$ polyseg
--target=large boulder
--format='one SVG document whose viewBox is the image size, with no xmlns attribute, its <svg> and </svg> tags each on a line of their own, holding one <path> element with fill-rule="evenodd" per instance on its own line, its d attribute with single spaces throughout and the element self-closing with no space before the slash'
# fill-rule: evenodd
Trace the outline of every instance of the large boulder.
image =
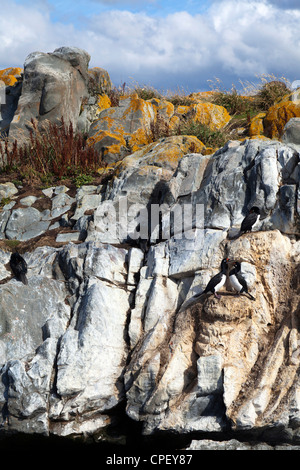
<svg viewBox="0 0 300 470">
<path fill-rule="evenodd" d="M 217 130 L 222 128 L 230 121 L 231 117 L 226 109 L 222 106 L 216 105 L 201 99 L 202 100 L 197 100 L 198 102 L 187 105 L 181 105 L 177 106 L 176 110 L 176 114 L 186 119 L 191 120 L 196 123 L 200 123 L 208 127 L 212 130 Z"/>
<path fill-rule="evenodd" d="M 195 151 L 201 152 L 204 146 L 195 136 L 172 136 L 147 145 L 122 160 L 118 165 L 115 177 L 108 186 L 106 190 L 105 198 L 97 208 L 94 214 L 94 220 L 90 223 L 86 240 L 96 240 L 109 243 L 124 242 L 130 237 L 139 237 L 139 231 L 143 229 L 143 222 L 147 223 L 147 239 L 151 226 L 150 214 L 148 210 L 152 204 L 161 204 L 169 191 L 166 183 L 171 179 L 179 162 L 185 155 Z"/>
<path fill-rule="evenodd" d="M 285 126 L 291 118 L 300 117 L 300 106 L 298 96 L 298 92 L 296 91 L 291 94 L 286 96 L 280 101 L 269 108 L 263 121 L 264 123 L 264 132 L 266 136 L 274 139 L 280 139 L 283 135 Z"/>
<path fill-rule="evenodd" d="M 139 98 L 136 93 L 131 96 L 121 100 L 118 107 L 111 107 L 101 112 L 98 119 L 93 123 L 90 129 L 89 134 L 88 144 L 94 146 L 97 150 L 102 151 L 104 160 L 108 163 L 114 162 L 119 160 L 130 153 L 134 152 L 150 142 L 148 135 L 150 131 L 150 125 L 154 120 L 155 114 L 151 103 Z"/>
<path fill-rule="evenodd" d="M 66 124 L 72 123 L 74 129 L 76 129 L 82 103 L 83 99 L 88 97 L 87 81 L 88 73 L 88 65 L 90 58 L 87 52 L 77 48 L 66 47 L 62 47 L 57 49 L 52 53 L 35 52 L 28 55 L 24 64 L 24 76 L 21 96 L 19 100 L 17 109 L 10 127 L 10 137 L 20 139 L 30 128 L 31 120 L 37 120 L 38 123 L 48 120 L 59 123 L 62 117 Z"/>
</svg>

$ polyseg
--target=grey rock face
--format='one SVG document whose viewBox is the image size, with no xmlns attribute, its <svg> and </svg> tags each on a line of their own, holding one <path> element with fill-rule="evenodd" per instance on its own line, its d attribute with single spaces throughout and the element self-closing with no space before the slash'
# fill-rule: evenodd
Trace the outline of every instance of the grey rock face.
<svg viewBox="0 0 300 470">
<path fill-rule="evenodd" d="M 2 409 L 1 432 L 11 431 L 62 435 L 104 435 L 122 404 L 131 419 L 143 423 L 143 433 L 155 436 L 157 432 L 191 435 L 204 432 L 208 442 L 192 442 L 190 448 L 207 448 L 212 433 L 227 441 L 226 432 L 248 432 L 255 440 L 260 433 L 279 440 L 283 433 L 287 442 L 299 443 L 300 404 L 299 395 L 299 341 L 298 322 L 300 245 L 295 234 L 299 232 L 298 155 L 295 145 L 258 141 L 230 142 L 211 157 L 194 154 L 184 155 L 175 167 L 169 162 L 160 167 L 153 164 L 152 156 L 138 152 L 124 162 L 119 172 L 107 186 L 81 188 L 71 200 L 64 187 L 47 189 L 45 196 L 51 198 L 51 211 L 42 214 L 33 207 L 3 209 L 1 224 L 8 230 L 21 231 L 21 223 L 16 224 L 17 218 L 30 213 L 30 220 L 51 222 L 54 210 L 70 224 L 66 212 L 60 214 L 60 209 L 76 204 L 73 217 L 78 230 L 86 230 L 87 237 L 83 243 L 70 243 L 58 248 L 45 246 L 24 254 L 28 265 L 28 287 L 9 277 L 9 253 L 0 250 L 0 367 L 0 402 Z M 128 243 L 128 231 L 111 237 L 122 211 L 113 214 L 108 208 L 116 207 L 126 195 L 128 206 L 135 204 L 149 208 L 152 203 L 165 205 L 161 220 L 171 235 L 165 239 L 157 238 L 142 249 L 138 239 Z M 240 262 L 254 301 L 244 295 L 236 296 L 226 283 L 220 300 L 212 296 L 193 297 L 202 292 L 210 278 L 219 271 L 221 261 L 225 256 Z M 239 231 L 240 224 L 249 207 L 255 204 L 261 205 L 262 223 L 255 232 L 231 238 L 231 230 Z M 180 230 L 180 211 L 198 204 L 204 207 L 200 221 L 194 212 L 184 235 Z M 235 440 L 220 444 L 214 444 L 215 448 L 250 448 Z M 136 207 L 130 218 L 130 230 L 134 231 L 139 221 Z M 177 216 L 175 222 L 168 217 L 175 207 Z M 94 214 L 84 214 L 89 208 Z"/>
<path fill-rule="evenodd" d="M 148 165 L 148 161 L 151 157 L 152 151 L 138 158 L 139 152 L 135 153 L 130 165 L 114 179 L 113 186 L 108 188 L 104 199 L 98 206 L 95 212 L 93 224 L 88 227 L 87 239 L 111 243 L 125 242 L 128 236 L 134 238 L 127 229 L 130 225 L 132 234 L 142 231 L 140 227 L 148 225 L 145 232 L 148 237 L 151 226 L 149 216 L 151 204 L 158 204 L 162 210 L 162 226 L 167 238 L 182 230 L 183 223 L 181 219 L 187 206 L 193 206 L 194 211 L 190 224 L 186 228 L 205 228 L 220 231 L 230 231 L 229 235 L 238 233 L 241 222 L 253 205 L 258 205 L 262 211 L 260 229 L 278 229 L 285 233 L 298 233 L 298 191 L 297 187 L 299 156 L 295 148 L 278 142 L 264 142 L 257 139 L 243 142 L 230 142 L 209 158 L 201 155 L 187 155 L 181 159 L 176 172 L 164 168 L 164 180 L 155 166 Z M 158 239 L 155 231 L 152 235 L 154 242 Z M 198 207 L 198 217 L 194 216 Z M 148 208 L 144 216 L 143 208 Z M 174 217 L 170 218 L 171 211 Z"/>
<path fill-rule="evenodd" d="M 17 239 L 21 241 L 25 241 L 31 238 L 33 238 L 41 234 L 47 230 L 50 224 L 49 222 L 41 220 L 42 216 L 40 212 L 37 209 L 30 207 L 26 208 L 13 210 L 9 219 L 6 226 L 6 235 L 8 239 Z"/>
<path fill-rule="evenodd" d="M 30 123 L 31 119 L 36 120 L 40 123 L 44 120 L 49 120 L 52 122 L 60 122 L 62 116 L 67 124 L 71 122 L 75 130 L 76 129 L 80 108 L 83 98 L 88 96 L 87 85 L 87 70 L 90 57 L 86 52 L 79 48 L 60 48 L 51 53 L 45 53 L 37 52 L 29 54 L 24 63 L 24 76 L 21 95 L 18 103 L 18 107 L 11 122 L 9 135 L 12 139 L 16 138 L 21 141 L 22 136 L 30 127 Z"/>
<path fill-rule="evenodd" d="M 286 124 L 284 129 L 284 133 L 282 137 L 283 142 L 293 144 L 300 145 L 300 118 L 291 118 Z"/>
<path fill-rule="evenodd" d="M 17 83 L 12 86 L 0 86 L 0 98 L 2 92 L 5 97 L 5 105 L 3 102 L 1 103 L 0 126 L 0 135 L 4 137 L 8 135 L 9 130 L 11 122 L 12 121 L 17 108 L 19 99 L 21 95 L 22 89 L 22 79 L 20 76 Z"/>
<path fill-rule="evenodd" d="M 40 249 L 27 258 L 30 281 L 25 292 L 15 279 L 2 285 L 1 304 L 1 404 L 10 416 L 10 427 L 26 432 L 49 433 L 49 414 L 53 422 L 54 432 L 69 434 L 72 426 L 80 432 L 80 427 L 70 417 L 79 413 L 87 414 L 87 420 L 82 423 L 83 429 L 97 430 L 100 421 L 102 426 L 106 410 L 113 408 L 122 398 L 122 376 L 127 350 L 124 333 L 129 307 L 129 293 L 118 286 L 125 285 L 126 273 L 125 262 L 127 251 L 100 244 L 84 244 L 57 250 L 48 248 Z M 48 267 L 57 266 L 55 275 L 63 279 L 52 279 Z M 99 265 L 96 260 L 107 255 L 107 266 Z M 92 415 L 102 414 L 101 421 Z M 72 308 L 65 303 L 69 297 Z M 33 418 L 35 425 L 29 425 Z"/>
</svg>

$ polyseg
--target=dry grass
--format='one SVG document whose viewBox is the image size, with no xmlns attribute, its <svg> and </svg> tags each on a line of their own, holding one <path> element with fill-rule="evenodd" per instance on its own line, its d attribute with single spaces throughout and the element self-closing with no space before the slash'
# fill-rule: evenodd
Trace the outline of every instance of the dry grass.
<svg viewBox="0 0 300 470">
<path fill-rule="evenodd" d="M 88 146 L 86 142 L 87 136 L 81 133 L 74 132 L 71 122 L 67 126 L 62 118 L 60 125 L 49 121 L 45 121 L 42 126 L 38 127 L 37 122 L 31 121 L 32 127 L 30 131 L 29 138 L 25 143 L 19 144 L 15 140 L 10 146 L 7 140 L 0 142 L 0 153 L 2 173 L 17 172 L 21 180 L 25 179 L 30 180 L 39 179 L 45 183 L 49 180 L 50 183 L 53 178 L 60 179 L 74 177 L 82 177 L 91 174 L 104 165 L 98 153 L 93 147 Z"/>
<path fill-rule="evenodd" d="M 237 91 L 236 85 L 232 85 L 232 87 L 229 91 L 224 89 L 220 80 L 216 78 L 214 81 L 209 80 L 210 86 L 215 93 L 213 100 L 214 103 L 225 107 L 231 116 L 243 115 L 246 116 L 251 116 L 256 113 L 266 110 L 280 100 L 287 94 L 291 92 L 291 85 L 287 79 L 283 77 L 279 78 L 272 74 L 265 74 L 260 76 L 257 76 L 258 82 L 254 83 L 240 81 L 241 91 Z"/>
</svg>

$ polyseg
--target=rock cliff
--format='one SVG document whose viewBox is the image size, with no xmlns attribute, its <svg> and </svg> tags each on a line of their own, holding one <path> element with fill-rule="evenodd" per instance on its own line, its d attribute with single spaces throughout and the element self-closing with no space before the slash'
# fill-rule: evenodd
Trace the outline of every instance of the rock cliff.
<svg viewBox="0 0 300 470">
<path fill-rule="evenodd" d="M 122 159 L 114 168 L 113 175 L 100 185 L 84 185 L 74 193 L 66 186 L 51 187 L 30 198 L 11 182 L 0 186 L 1 198 L 10 198 L 1 210 L 0 291 L 0 406 L 2 411 L 0 437 L 18 433 L 89 438 L 97 442 L 128 443 L 132 438 L 142 442 L 172 438 L 174 448 L 226 448 L 226 444 L 212 444 L 211 440 L 228 442 L 227 448 L 246 448 L 259 446 L 272 449 L 281 445 L 298 446 L 300 442 L 300 380 L 299 268 L 300 252 L 299 229 L 299 152 L 296 120 L 292 131 L 282 140 L 247 139 L 230 141 L 211 155 L 206 154 L 204 145 L 194 136 L 172 136 L 146 143 Z M 211 295 L 199 296 L 212 276 L 219 271 L 221 261 L 224 257 L 241 262 L 243 272 L 254 300 L 243 294 L 237 296 L 227 281 L 218 298 Z M 139 120 L 129 119 L 137 125 L 128 132 L 125 116 L 134 98 L 115 109 L 108 106 L 92 124 L 91 136 L 116 130 L 127 137 L 150 122 L 143 119 L 142 102 L 136 103 Z M 20 240 L 19 246 L 28 266 L 28 286 L 18 282 L 9 270 L 10 248 L 14 239 Z M 50 77 L 39 87 L 39 101 L 28 99 L 24 114 L 27 74 L 15 116 L 26 117 L 29 109 L 52 110 L 43 102 Z M 261 207 L 261 222 L 255 231 L 240 235 L 238 230 L 243 219 L 253 205 Z M 81 62 L 67 50 L 72 74 L 84 75 L 80 67 L 87 67 L 88 58 Z M 53 61 L 61 61 L 62 50 L 44 57 L 46 70 Z M 155 120 L 155 112 L 147 103 L 147 117 Z M 30 58 L 30 68 L 38 61 L 36 54 Z M 109 116 L 110 129 L 103 127 Z M 85 93 L 84 85 L 77 96 Z"/>
</svg>

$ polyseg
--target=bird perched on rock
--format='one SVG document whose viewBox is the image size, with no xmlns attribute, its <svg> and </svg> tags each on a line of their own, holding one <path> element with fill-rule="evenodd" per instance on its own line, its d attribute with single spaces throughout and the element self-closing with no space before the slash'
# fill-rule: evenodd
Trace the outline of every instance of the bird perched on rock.
<svg viewBox="0 0 300 470">
<path fill-rule="evenodd" d="M 10 258 L 10 266 L 16 278 L 24 284 L 27 285 L 28 283 L 26 275 L 27 271 L 27 264 L 23 257 L 17 252 L 13 252 Z"/>
<path fill-rule="evenodd" d="M 235 261 L 233 265 L 233 269 L 229 272 L 229 278 L 231 286 L 236 290 L 238 295 L 242 293 L 244 293 L 248 294 L 251 299 L 254 300 L 256 299 L 248 292 L 248 288 L 247 283 L 245 279 L 242 275 L 240 271 L 241 271 L 241 263 L 237 261 Z"/>
<path fill-rule="evenodd" d="M 220 297 L 217 293 L 223 286 L 225 283 L 227 275 L 228 262 L 231 261 L 227 258 L 222 260 L 221 265 L 221 271 L 210 279 L 205 289 L 202 293 L 195 296 L 193 297 L 198 297 L 203 294 L 212 293 L 219 299 Z"/>
<path fill-rule="evenodd" d="M 249 213 L 244 219 L 241 224 L 240 230 L 240 234 L 248 232 L 251 232 L 252 228 L 257 224 L 260 218 L 260 210 L 257 206 L 253 206 L 250 210 Z"/>
</svg>

